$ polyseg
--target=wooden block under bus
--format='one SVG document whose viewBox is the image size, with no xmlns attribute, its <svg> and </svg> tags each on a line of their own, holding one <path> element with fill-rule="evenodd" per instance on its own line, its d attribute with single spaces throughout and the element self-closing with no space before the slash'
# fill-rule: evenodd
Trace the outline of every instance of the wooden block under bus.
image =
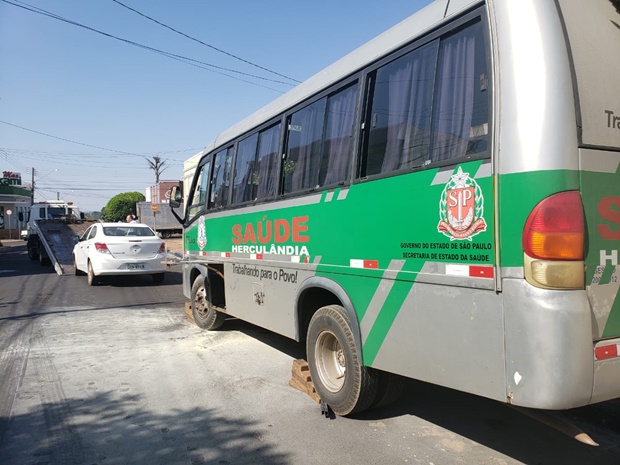
<svg viewBox="0 0 620 465">
<path fill-rule="evenodd" d="M 294 360 L 293 361 L 293 371 L 308 371 L 309 373 L 309 368 L 308 364 L 305 360 L 301 359 L 296 359 Z"/>
<path fill-rule="evenodd" d="M 185 312 L 186 316 L 190 323 L 195 324 L 195 321 L 192 313 L 191 302 L 186 302 L 185 305 Z"/>
<path fill-rule="evenodd" d="M 297 359 L 293 361 L 292 372 L 292 376 L 289 382 L 289 385 L 307 394 L 318 403 L 320 403 L 320 399 L 312 383 L 307 362 L 301 359 Z"/>
</svg>

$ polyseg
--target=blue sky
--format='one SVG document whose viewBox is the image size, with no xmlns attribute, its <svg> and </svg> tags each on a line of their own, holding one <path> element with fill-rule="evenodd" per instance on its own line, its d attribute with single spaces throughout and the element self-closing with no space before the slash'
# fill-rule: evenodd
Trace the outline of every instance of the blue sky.
<svg viewBox="0 0 620 465">
<path fill-rule="evenodd" d="M 181 179 L 183 161 L 202 149 L 220 133 L 293 87 L 222 70 L 209 71 L 31 11 L 0 0 L 0 171 L 21 172 L 24 182 L 30 182 L 33 166 L 35 170 L 36 200 L 60 198 L 76 202 L 84 211 L 100 210 L 113 195 L 132 190 L 142 192 L 156 180 L 145 158 L 162 157 L 168 166 L 161 179 Z M 309 2 L 272 1 L 118 0 L 124 4 L 194 38 L 243 59 L 301 82 L 429 3 L 431 0 L 338 1 L 316 0 Z M 6 0 L 31 9 L 41 9 L 65 19 L 135 43 L 221 67 L 279 81 L 293 82 L 238 60 L 175 33 L 110 0 Z"/>
</svg>

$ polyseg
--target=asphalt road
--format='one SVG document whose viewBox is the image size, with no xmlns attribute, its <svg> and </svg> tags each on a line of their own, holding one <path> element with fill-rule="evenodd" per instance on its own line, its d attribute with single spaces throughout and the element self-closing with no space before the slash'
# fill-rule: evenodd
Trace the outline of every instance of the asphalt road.
<svg viewBox="0 0 620 465">
<path fill-rule="evenodd" d="M 500 403 L 414 381 L 408 383 L 406 396 L 393 406 L 351 418 L 326 419 L 313 399 L 288 385 L 293 359 L 304 357 L 302 345 L 237 320 L 228 320 L 220 331 L 205 332 L 186 321 L 179 272 L 170 272 L 162 285 L 154 285 L 149 277 L 109 281 L 91 289 L 83 277 L 59 276 L 27 258 L 24 242 L 5 242 L 0 251 L 0 465 L 213 464 L 467 464 L 620 464 L 620 401 L 615 401 L 562 414 L 587 427 L 592 436 L 602 444 L 597 448 L 586 446 Z"/>
</svg>

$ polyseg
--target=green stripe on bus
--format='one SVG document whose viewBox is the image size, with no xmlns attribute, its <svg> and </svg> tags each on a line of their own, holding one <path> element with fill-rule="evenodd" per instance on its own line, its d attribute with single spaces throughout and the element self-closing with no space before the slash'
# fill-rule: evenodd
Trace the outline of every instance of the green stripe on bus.
<svg viewBox="0 0 620 465">
<path fill-rule="evenodd" d="M 363 354 L 364 364 L 370 366 L 372 365 L 396 318 L 403 305 L 404 302 L 412 287 L 413 283 L 404 281 L 396 281 L 379 314 L 363 346 Z"/>
</svg>

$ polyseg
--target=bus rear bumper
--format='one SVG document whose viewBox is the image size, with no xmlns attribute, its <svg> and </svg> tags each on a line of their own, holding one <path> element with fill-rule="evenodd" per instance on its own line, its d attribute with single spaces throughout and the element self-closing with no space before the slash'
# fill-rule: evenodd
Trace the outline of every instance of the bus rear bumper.
<svg viewBox="0 0 620 465">
<path fill-rule="evenodd" d="M 592 398 L 595 373 L 592 334 L 592 319 L 590 307 L 585 291 L 570 291 L 548 290 L 533 287 L 523 279 L 504 279 L 503 284 L 503 302 L 505 322 L 507 401 L 517 406 L 552 410 L 573 408 L 589 404 Z"/>
</svg>

